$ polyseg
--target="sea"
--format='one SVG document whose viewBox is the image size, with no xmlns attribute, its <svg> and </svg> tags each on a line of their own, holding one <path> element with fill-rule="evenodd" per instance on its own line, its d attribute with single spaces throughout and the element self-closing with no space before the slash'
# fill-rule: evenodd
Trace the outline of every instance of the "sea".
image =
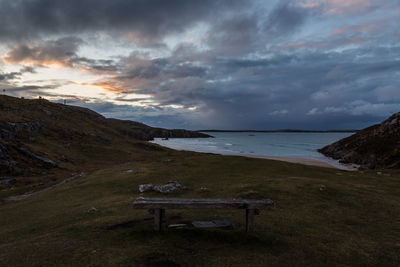
<svg viewBox="0 0 400 267">
<path fill-rule="evenodd" d="M 349 169 L 346 166 L 341 164 L 337 161 L 327 157 L 316 150 L 353 134 L 349 132 L 344 133 L 340 132 L 321 132 L 323 133 L 309 132 L 203 132 L 215 137 L 213 138 L 171 138 L 164 140 L 160 138 L 156 138 L 153 142 L 163 146 L 178 150 L 182 150 L 230 155 L 237 155 L 257 157 L 287 158 L 296 159 L 304 159 L 320 161 L 341 169 Z"/>
</svg>

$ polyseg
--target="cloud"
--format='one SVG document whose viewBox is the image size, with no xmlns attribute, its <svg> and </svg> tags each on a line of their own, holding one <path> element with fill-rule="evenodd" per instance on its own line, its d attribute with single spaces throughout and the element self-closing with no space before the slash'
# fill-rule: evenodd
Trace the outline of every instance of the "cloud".
<svg viewBox="0 0 400 267">
<path fill-rule="evenodd" d="M 245 53 L 249 51 L 255 43 L 258 37 L 260 37 L 259 32 L 259 28 L 257 24 L 257 17 L 254 16 L 254 14 L 248 15 L 246 14 L 237 16 L 237 13 L 236 15 L 217 22 L 214 26 L 210 28 L 209 32 L 207 34 L 207 44 L 214 49 L 217 53 L 226 55 L 230 55 L 240 53 Z"/>
<path fill-rule="evenodd" d="M 114 60 L 96 60 L 78 56 L 77 52 L 78 52 L 80 46 L 84 43 L 82 39 L 74 37 L 65 37 L 60 39 L 37 42 L 33 45 L 21 44 L 16 45 L 7 53 L 2 58 L 6 64 L 21 64 L 26 65 L 22 68 L 27 72 L 35 72 L 32 66 L 41 67 L 63 67 L 79 69 L 81 70 L 99 74 L 104 74 L 115 73 L 117 70 Z"/>
<path fill-rule="evenodd" d="M 369 0 L 302 0 L 298 2 L 298 6 L 307 9 L 313 9 L 328 15 L 337 15 L 352 14 L 363 13 L 371 10 L 376 6 Z"/>
<path fill-rule="evenodd" d="M 26 73 L 35 73 L 35 72 L 34 68 L 30 67 L 22 67 L 19 72 L 15 72 L 1 73 L 0 71 L 0 82 L 9 82 L 11 81 L 20 79 L 23 74 Z"/>
<path fill-rule="evenodd" d="M 365 25 L 347 25 L 337 29 L 332 32 L 333 35 L 341 35 L 347 33 L 373 33 L 378 31 L 378 29 L 379 28 Z"/>
<path fill-rule="evenodd" d="M 305 22 L 307 15 L 307 11 L 300 8 L 289 1 L 282 1 L 269 15 L 265 23 L 264 27 L 264 31 L 266 31 L 269 36 L 281 36 L 286 34 L 292 32 Z"/>
<path fill-rule="evenodd" d="M 179 33 L 198 22 L 214 16 L 227 8 L 231 9 L 239 5 L 243 5 L 242 1 L 206 0 L 201 1 L 171 0 L 167 1 L 159 0 L 144 1 L 140 0 L 127 1 L 123 0 L 72 0 L 68 1 L 60 0 L 49 1 L 45 0 L 24 0 L 11 2 L 2 0 L 0 10 L 0 40 L 7 41 L 31 40 L 50 35 L 65 34 L 80 34 L 98 32 L 106 32 L 112 35 L 122 34 L 126 36 L 130 35 L 133 41 L 144 44 L 154 44 L 168 34 Z"/>
<path fill-rule="evenodd" d="M 74 64 L 72 58 L 76 56 L 76 52 L 78 48 L 79 44 L 81 44 L 82 40 L 75 38 L 70 37 L 66 38 L 59 39 L 55 41 L 46 41 L 34 46 L 23 44 L 17 45 L 9 52 L 3 57 L 3 61 L 9 64 L 30 64 L 38 66 L 52 66 L 54 65 L 59 66 L 70 67 Z"/>
<path fill-rule="evenodd" d="M 366 125 L 380 120 L 398 107 L 399 68 L 400 48 L 398 44 L 397 14 L 386 6 L 386 2 L 329 0 L 277 1 L 273 4 L 262 1 L 186 1 L 182 0 L 162 1 L 84 0 L 79 6 L 76 1 L 21 0 L 14 3 L 3 1 L 0 6 L 0 39 L 3 44 L 2 49 L 10 49 L 3 57 L 7 71 L 0 72 L 0 86 L 28 92 L 32 95 L 39 93 L 47 94 L 52 100 L 70 95 L 61 89 L 47 90 L 42 87 L 58 84 L 40 75 L 56 66 L 89 72 L 94 79 L 81 81 L 77 79 L 70 83 L 75 87 L 81 85 L 83 90 L 89 86 L 105 90 L 107 98 L 87 99 L 76 96 L 75 103 L 89 106 L 109 116 L 151 122 L 155 125 L 180 127 L 202 125 L 206 128 L 257 129 L 290 128 L 342 128 L 351 125 Z M 36 71 L 41 81 L 25 81 L 23 76 Z M 395 8 L 399 3 L 389 0 Z"/>
<path fill-rule="evenodd" d="M 290 112 L 286 109 L 281 109 L 283 110 L 276 110 L 272 112 L 268 113 L 271 115 L 284 115 L 289 113 Z"/>
<path fill-rule="evenodd" d="M 397 85 L 385 85 L 377 87 L 374 91 L 374 93 L 379 101 L 389 102 L 400 101 L 400 83 L 395 84 Z"/>
<path fill-rule="evenodd" d="M 315 115 L 320 113 L 318 110 L 318 108 L 313 108 L 307 112 L 307 115 Z"/>
</svg>

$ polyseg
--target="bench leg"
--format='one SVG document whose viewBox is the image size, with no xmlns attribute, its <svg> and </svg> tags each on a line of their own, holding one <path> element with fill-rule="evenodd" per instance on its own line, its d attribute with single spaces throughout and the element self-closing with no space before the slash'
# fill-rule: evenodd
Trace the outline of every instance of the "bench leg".
<svg viewBox="0 0 400 267">
<path fill-rule="evenodd" d="M 255 210 L 253 209 L 246 209 L 246 232 L 253 232 L 254 228 L 254 220 Z"/>
<path fill-rule="evenodd" d="M 165 210 L 163 209 L 155 209 L 154 212 L 154 230 L 159 231 L 163 230 L 162 229 L 162 226 L 163 218 L 165 215 Z"/>
</svg>

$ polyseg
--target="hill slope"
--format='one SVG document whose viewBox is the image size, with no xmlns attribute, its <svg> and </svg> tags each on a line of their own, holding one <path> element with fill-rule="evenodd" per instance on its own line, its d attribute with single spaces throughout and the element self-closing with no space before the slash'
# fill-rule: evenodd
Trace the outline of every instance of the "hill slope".
<svg viewBox="0 0 400 267">
<path fill-rule="evenodd" d="M 0 175 L 8 174 L 19 175 L 41 174 L 46 169 L 50 169 L 57 166 L 66 169 L 74 165 L 99 160 L 104 162 L 121 160 L 135 150 L 158 149 L 151 145 L 140 141 L 151 140 L 155 137 L 210 137 L 207 135 L 197 132 L 182 130 L 170 130 L 159 128 L 154 128 L 137 122 L 113 119 L 108 119 L 93 111 L 85 108 L 54 103 L 41 99 L 22 99 L 1 95 L 0 100 Z"/>
<path fill-rule="evenodd" d="M 351 136 L 338 141 L 319 150 L 319 151 L 325 155 L 339 160 L 343 163 L 354 163 L 370 169 L 396 168 L 400 168 L 400 113 L 396 113 L 381 123 L 362 130 Z"/>
</svg>

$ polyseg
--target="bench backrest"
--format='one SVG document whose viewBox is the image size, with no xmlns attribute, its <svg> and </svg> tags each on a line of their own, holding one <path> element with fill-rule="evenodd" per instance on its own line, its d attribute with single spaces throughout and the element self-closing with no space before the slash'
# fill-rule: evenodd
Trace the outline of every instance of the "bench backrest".
<svg viewBox="0 0 400 267">
<path fill-rule="evenodd" d="M 273 201 L 269 199 L 256 200 L 252 199 L 214 199 L 192 198 L 149 198 L 139 197 L 134 202 L 134 208 L 141 209 L 209 209 L 270 209 L 276 207 Z"/>
</svg>

